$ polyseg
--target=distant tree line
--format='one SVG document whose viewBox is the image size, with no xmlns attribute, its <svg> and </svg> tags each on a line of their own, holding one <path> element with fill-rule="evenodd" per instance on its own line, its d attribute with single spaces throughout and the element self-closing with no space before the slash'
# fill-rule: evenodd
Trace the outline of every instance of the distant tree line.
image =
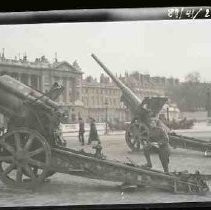
<svg viewBox="0 0 211 210">
<path fill-rule="evenodd" d="M 180 83 L 179 85 L 168 87 L 166 90 L 166 94 L 172 101 L 176 103 L 181 111 L 192 111 L 205 110 L 207 107 L 207 95 L 208 91 L 211 91 L 211 83 L 202 83 L 201 80 L 200 74 L 197 72 L 193 72 L 188 74 L 185 78 L 185 82 Z"/>
</svg>

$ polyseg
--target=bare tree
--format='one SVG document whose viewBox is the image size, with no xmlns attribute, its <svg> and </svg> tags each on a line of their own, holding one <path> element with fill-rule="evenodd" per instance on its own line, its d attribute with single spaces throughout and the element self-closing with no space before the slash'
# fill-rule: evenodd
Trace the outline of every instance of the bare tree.
<svg viewBox="0 0 211 210">
<path fill-rule="evenodd" d="M 196 71 L 194 72 L 192 72 L 186 75 L 185 80 L 186 82 L 191 83 L 199 83 L 201 79 L 200 73 Z"/>
</svg>

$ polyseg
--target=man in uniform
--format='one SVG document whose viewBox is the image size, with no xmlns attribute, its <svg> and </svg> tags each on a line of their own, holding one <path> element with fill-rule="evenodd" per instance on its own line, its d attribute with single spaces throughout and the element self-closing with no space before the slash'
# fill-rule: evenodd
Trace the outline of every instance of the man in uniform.
<svg viewBox="0 0 211 210">
<path fill-rule="evenodd" d="M 88 140 L 88 144 L 91 144 L 92 141 L 96 141 L 100 142 L 100 141 L 96 127 L 95 121 L 96 120 L 90 117 L 90 131 Z"/>
<path fill-rule="evenodd" d="M 161 122 L 157 119 L 152 119 L 150 126 L 149 139 L 149 141 L 144 143 L 144 149 L 143 147 L 145 157 L 147 162 L 148 163 L 144 165 L 145 167 L 152 168 L 152 164 L 150 156 L 150 150 L 154 142 L 158 144 L 158 150 L 159 158 L 160 160 L 165 173 L 169 173 L 168 164 L 169 166 L 169 157 L 170 153 L 169 146 L 169 139 L 168 135 L 166 131 L 162 126 Z"/>
</svg>

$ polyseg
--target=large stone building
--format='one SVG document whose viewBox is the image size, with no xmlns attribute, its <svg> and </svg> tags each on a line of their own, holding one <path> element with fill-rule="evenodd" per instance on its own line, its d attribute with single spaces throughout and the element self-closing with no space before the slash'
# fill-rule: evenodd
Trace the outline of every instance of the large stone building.
<svg viewBox="0 0 211 210">
<path fill-rule="evenodd" d="M 84 111 L 83 115 L 86 120 L 89 116 L 95 118 L 97 122 L 105 122 L 107 117 L 108 122 L 120 121 L 124 122 L 129 120 L 129 112 L 128 110 L 123 104 L 120 100 L 121 95 L 122 95 L 121 91 L 117 86 L 110 82 L 101 81 L 99 82 L 95 79 L 94 79 L 90 76 L 88 77 L 82 81 L 82 99 L 84 106 Z"/>
<path fill-rule="evenodd" d="M 66 110 L 69 115 L 70 121 L 75 119 L 81 107 L 80 103 L 77 102 L 81 100 L 81 84 L 82 72 L 78 66 L 76 61 L 72 64 L 65 61 L 59 63 L 56 58 L 54 63 L 49 63 L 45 56 L 38 58 L 33 62 L 28 61 L 26 56 L 23 57 L 23 59 L 9 59 L 5 58 L 4 54 L 0 54 L 0 75 L 6 74 L 11 76 L 27 85 L 28 85 L 35 89 L 44 93 L 50 89 L 52 85 L 57 82 L 65 87 L 64 91 L 61 96 L 56 101 Z"/>
<path fill-rule="evenodd" d="M 137 72 L 130 73 L 132 74 L 125 73 L 124 77 L 120 75 L 120 79 L 129 87 L 141 98 L 148 96 L 162 96 L 166 95 L 166 88 L 167 90 L 169 86 L 174 86 L 179 84 L 179 80 L 174 78 L 158 77 L 152 77 L 148 74 L 142 74 L 136 71 Z"/>
<path fill-rule="evenodd" d="M 90 76 L 86 77 L 82 82 L 82 101 L 84 105 L 84 110 L 83 115 L 86 119 L 90 116 L 94 118 L 99 122 L 105 122 L 107 117 L 108 122 L 113 122 L 117 121 L 124 122 L 130 120 L 130 111 L 126 108 L 121 100 L 122 91 L 107 77 L 102 73 L 99 81 Z M 161 87 L 155 83 L 152 85 L 151 79 L 149 75 L 143 75 L 141 79 L 136 77 L 133 75 L 128 75 L 127 72 L 123 78 L 121 75 L 118 78 L 124 83 L 132 89 L 135 93 L 137 95 L 142 99 L 149 96 L 165 96 L 165 91 L 163 87 Z"/>
<path fill-rule="evenodd" d="M 81 116 L 86 120 L 90 117 L 95 118 L 97 122 L 105 122 L 107 118 L 108 122 L 121 121 L 122 122 L 130 120 L 130 114 L 128 110 L 121 101 L 122 92 L 110 79 L 102 74 L 99 81 L 90 76 L 84 79 L 82 77 L 83 73 L 76 60 L 71 64 L 65 61 L 60 62 L 56 59 L 52 64 L 43 56 L 40 58 L 36 58 L 34 62 L 29 62 L 26 56 L 21 59 L 6 59 L 3 52 L 0 56 L 0 75 L 7 74 L 28 85 L 35 89 L 44 93 L 50 89 L 55 81 L 64 86 L 64 91 L 61 96 L 56 101 L 65 109 L 69 116 L 69 122 L 77 122 L 78 117 Z M 165 87 L 169 85 L 174 85 L 178 83 L 178 81 L 174 79 L 167 79 L 163 77 L 152 77 L 148 74 L 140 74 L 138 71 L 131 74 L 125 73 L 124 77 L 121 76 L 117 77 L 128 86 L 142 99 L 147 96 L 161 96 L 165 95 Z"/>
</svg>

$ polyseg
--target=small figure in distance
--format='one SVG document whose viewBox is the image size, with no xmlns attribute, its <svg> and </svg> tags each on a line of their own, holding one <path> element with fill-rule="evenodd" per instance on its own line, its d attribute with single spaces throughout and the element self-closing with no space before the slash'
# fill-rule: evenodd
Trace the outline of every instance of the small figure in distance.
<svg viewBox="0 0 211 210">
<path fill-rule="evenodd" d="M 79 119 L 79 141 L 83 146 L 84 144 L 84 132 L 85 134 L 84 122 L 82 118 L 80 116 Z"/>
<path fill-rule="evenodd" d="M 100 141 L 94 141 L 96 142 L 95 145 L 94 144 L 92 148 L 95 149 L 95 154 L 93 155 L 97 158 L 102 158 L 103 156 L 102 151 L 102 147 Z"/>
<path fill-rule="evenodd" d="M 88 141 L 88 145 L 91 144 L 92 141 L 96 141 L 100 142 L 100 141 L 96 127 L 95 120 L 95 119 L 90 117 L 89 120 L 90 118 L 90 129 Z"/>
</svg>

